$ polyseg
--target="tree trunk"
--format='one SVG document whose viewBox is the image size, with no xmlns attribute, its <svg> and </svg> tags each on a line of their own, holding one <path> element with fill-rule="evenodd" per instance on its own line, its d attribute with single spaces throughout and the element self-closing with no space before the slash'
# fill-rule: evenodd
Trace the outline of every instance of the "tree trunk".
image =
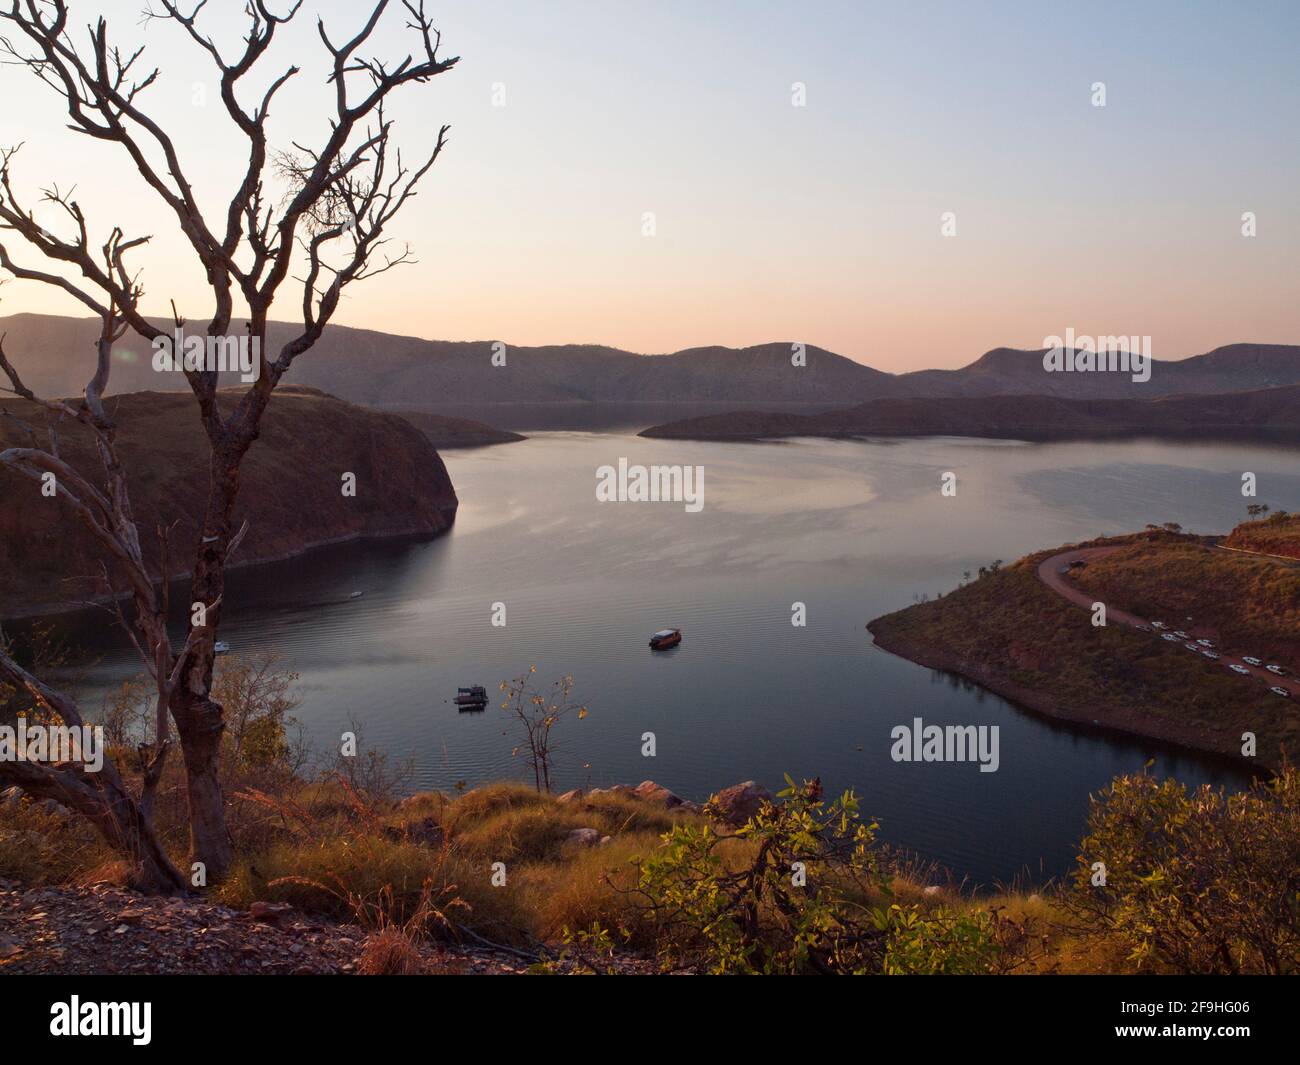
<svg viewBox="0 0 1300 1065">
<path fill-rule="evenodd" d="M 84 816 L 93 823 L 111 847 L 129 863 L 128 885 L 144 892 L 169 894 L 186 891 L 188 886 L 184 877 L 174 866 L 149 822 L 112 767 L 106 764 L 92 782 L 79 768 L 55 769 L 30 763 L 5 763 L 0 778 L 14 782 L 34 799 L 52 799 Z"/>
<path fill-rule="evenodd" d="M 226 822 L 224 797 L 219 774 L 220 747 L 224 726 L 222 707 L 209 698 L 194 698 L 188 691 L 180 690 L 173 699 L 171 709 L 181 744 L 186 769 L 191 861 L 203 863 L 209 882 L 220 881 L 229 870 L 233 855 L 233 845 Z"/>
</svg>

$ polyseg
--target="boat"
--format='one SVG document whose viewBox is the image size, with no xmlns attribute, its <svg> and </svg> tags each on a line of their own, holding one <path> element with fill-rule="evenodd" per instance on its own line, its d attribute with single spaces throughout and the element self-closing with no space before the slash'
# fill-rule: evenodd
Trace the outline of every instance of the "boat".
<svg viewBox="0 0 1300 1065">
<path fill-rule="evenodd" d="M 363 591 L 354 591 L 350 594 L 349 599 L 355 599 L 359 598 L 364 594 Z"/>
<path fill-rule="evenodd" d="M 216 641 L 213 646 L 214 654 L 219 655 L 227 653 L 230 651 L 230 645 L 224 641 Z"/>
<path fill-rule="evenodd" d="M 459 687 L 455 702 L 461 709 L 484 709 L 488 700 L 486 689 L 482 686 L 472 686 L 468 687 Z"/>
<path fill-rule="evenodd" d="M 681 643 L 682 638 L 680 629 L 663 629 L 654 633 L 649 642 L 649 647 L 654 650 L 664 650 L 675 646 Z"/>
</svg>

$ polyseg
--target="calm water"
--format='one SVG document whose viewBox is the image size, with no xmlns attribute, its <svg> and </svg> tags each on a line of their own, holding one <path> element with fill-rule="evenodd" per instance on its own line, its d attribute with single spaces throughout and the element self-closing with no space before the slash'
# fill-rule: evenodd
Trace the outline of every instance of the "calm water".
<svg viewBox="0 0 1300 1065">
<path fill-rule="evenodd" d="M 222 635 L 237 651 L 276 648 L 302 676 L 300 718 L 316 748 L 333 748 L 351 715 L 363 722 L 365 742 L 415 760 L 417 788 L 446 788 L 524 774 L 501 710 L 459 715 L 450 700 L 459 684 L 495 684 L 536 664 L 540 680 L 571 673 L 590 717 L 562 723 L 558 776 L 562 788 L 655 779 L 685 797 L 701 799 L 712 790 L 750 777 L 777 788 L 784 774 L 821 777 L 831 789 L 856 788 L 887 839 L 921 852 L 982 883 L 1069 868 L 1090 791 L 1155 757 L 1157 770 L 1194 782 L 1244 783 L 1236 769 L 1154 743 L 1105 737 L 1038 719 L 996 697 L 873 648 L 865 622 L 957 584 L 964 570 L 1061 543 L 1172 519 L 1201 532 L 1225 531 L 1245 515 L 1239 475 L 1255 471 L 1264 502 L 1300 510 L 1300 482 L 1293 452 L 1245 446 L 1186 446 L 1144 442 L 1039 445 L 950 439 L 868 442 L 797 441 L 779 444 L 703 444 L 645 440 L 623 433 L 539 433 L 524 443 L 445 455 L 462 504 L 453 533 L 425 544 L 344 547 L 234 576 Z M 889 759 L 890 729 L 915 717 L 935 722 L 1001 725 L 1001 769 L 984 775 L 976 765 L 896 764 Z M 689 515 L 680 504 L 597 504 L 594 470 L 623 456 L 635 463 L 691 463 L 705 466 L 705 510 Z M 125 646 L 99 623 L 76 625 L 75 637 L 98 657 L 81 692 L 95 706 L 96 690 L 136 670 Z M 667 654 L 648 652 L 647 635 L 664 624 L 682 627 L 686 642 Z M 957 499 L 940 498 L 939 476 L 950 469 L 960 477 Z M 807 603 L 807 628 L 791 627 L 791 603 Z M 657 734 L 657 758 L 641 757 L 641 735 Z M 505 629 L 489 624 L 496 600 L 508 607 Z"/>
</svg>

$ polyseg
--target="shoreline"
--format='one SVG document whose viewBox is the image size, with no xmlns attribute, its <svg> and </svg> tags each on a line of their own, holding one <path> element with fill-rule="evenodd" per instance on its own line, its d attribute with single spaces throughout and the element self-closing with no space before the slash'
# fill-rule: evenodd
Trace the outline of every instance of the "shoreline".
<svg viewBox="0 0 1300 1065">
<path fill-rule="evenodd" d="M 1010 702 L 1019 710 L 1102 733 L 1110 733 L 1171 744 L 1184 750 L 1221 759 L 1237 768 L 1264 769 L 1270 775 L 1276 775 L 1277 768 L 1258 759 L 1253 760 L 1197 742 L 1195 736 L 1167 721 L 1142 715 L 1134 710 L 1126 710 L 1105 720 L 1093 717 L 1094 711 L 1054 697 L 1049 693 L 1015 684 L 986 666 L 934 648 L 904 636 L 881 631 L 883 625 L 892 615 L 887 614 L 873 620 L 866 625 L 876 647 L 923 667 L 953 674 L 977 685 Z"/>
<path fill-rule="evenodd" d="M 304 557 L 319 549 L 353 543 L 380 541 L 409 540 L 413 542 L 434 539 L 450 532 L 454 526 L 457 507 L 444 508 L 445 525 L 436 529 L 411 528 L 377 532 L 359 532 L 312 541 L 297 549 L 261 558 L 227 563 L 226 572 L 281 563 Z M 127 592 L 119 595 L 100 595 L 74 603 L 63 601 L 21 608 L 21 613 L 0 613 L 0 623 L 20 623 L 75 614 L 101 605 L 129 600 L 132 594 Z M 164 578 L 160 576 L 153 579 L 156 587 L 182 581 L 191 574 L 187 567 Z"/>
</svg>

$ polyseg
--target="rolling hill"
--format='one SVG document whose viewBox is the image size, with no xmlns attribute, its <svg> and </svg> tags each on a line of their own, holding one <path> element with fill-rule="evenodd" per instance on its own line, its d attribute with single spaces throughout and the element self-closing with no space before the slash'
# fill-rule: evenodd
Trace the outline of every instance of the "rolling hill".
<svg viewBox="0 0 1300 1065">
<path fill-rule="evenodd" d="M 999 348 L 960 369 L 888 374 L 822 348 L 807 346 L 805 367 L 791 366 L 791 344 L 771 343 L 746 348 L 698 347 L 669 354 L 641 355 L 597 344 L 505 348 L 505 366 L 492 365 L 494 341 L 436 341 L 331 325 L 315 348 L 297 362 L 289 377 L 292 383 L 316 387 L 352 402 L 381 407 L 426 408 L 462 404 L 720 403 L 724 404 L 839 405 L 887 398 L 1040 395 L 1077 399 L 1122 398 L 1142 399 L 1184 393 L 1220 394 L 1300 384 L 1300 346 L 1236 344 L 1178 361 L 1156 361 L 1149 382 L 1137 383 L 1121 373 L 1049 373 L 1043 370 L 1041 352 Z M 18 313 L 0 320 L 8 353 L 36 391 L 52 395 L 79 394 L 87 378 L 96 325 L 93 319 Z M 178 375 L 155 372 L 143 341 L 123 340 L 112 380 L 113 391 L 174 390 L 184 385 Z M 288 323 L 272 323 L 272 347 L 291 335 Z"/>
</svg>

